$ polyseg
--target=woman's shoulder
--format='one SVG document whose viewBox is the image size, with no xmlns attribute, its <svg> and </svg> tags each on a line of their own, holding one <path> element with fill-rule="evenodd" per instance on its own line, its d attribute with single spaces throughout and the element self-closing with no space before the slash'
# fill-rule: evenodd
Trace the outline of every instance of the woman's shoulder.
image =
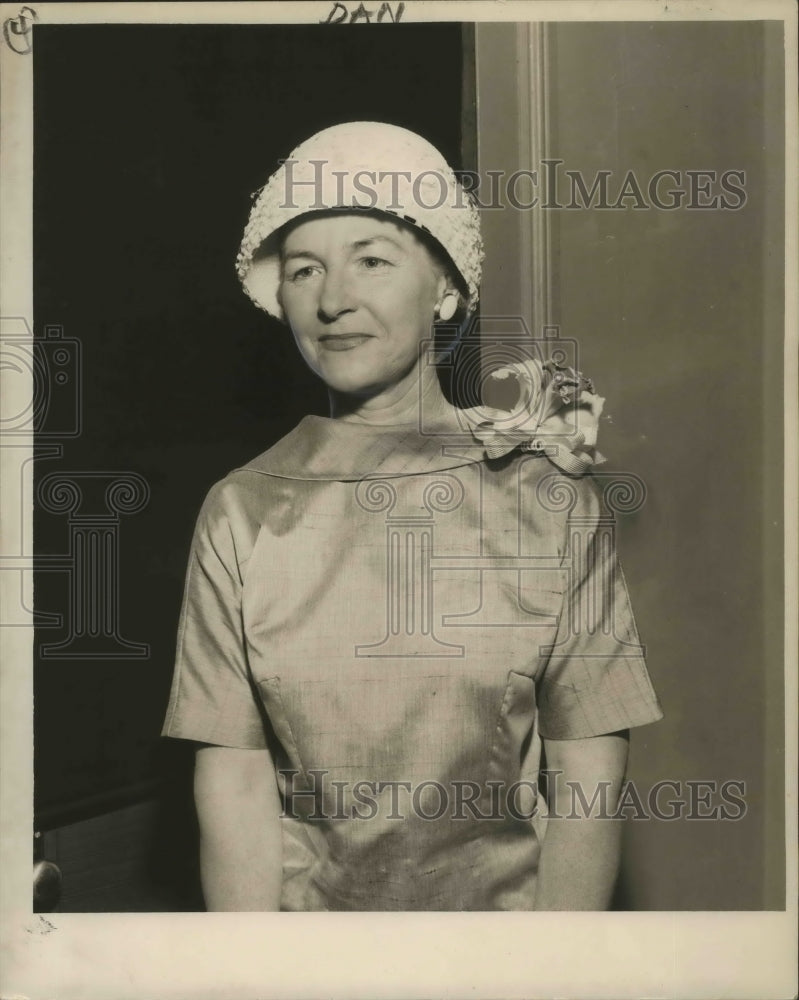
<svg viewBox="0 0 799 1000">
<path fill-rule="evenodd" d="M 258 474 L 260 470 L 268 465 L 269 449 L 248 462 L 234 468 L 210 486 L 203 500 L 198 518 L 198 525 L 209 530 L 220 524 L 232 526 L 233 530 L 242 529 L 249 535 L 259 528 L 279 488 L 279 481 L 267 475 Z"/>
<path fill-rule="evenodd" d="M 567 472 L 543 450 L 526 450 L 522 447 L 515 447 L 501 455 L 492 457 L 484 456 L 483 463 L 489 474 L 499 479 L 507 479 L 508 487 L 529 491 L 534 490 L 543 496 L 552 496 L 552 502 L 559 498 L 568 505 L 591 502 L 599 496 L 594 469 L 589 467 L 577 472 Z"/>
<path fill-rule="evenodd" d="M 551 510 L 583 513 L 597 510 L 601 503 L 601 492 L 593 470 L 587 470 L 579 474 L 570 474 L 563 471 L 544 454 L 519 452 L 513 452 L 513 464 L 517 471 L 519 486 L 528 493 L 533 490 L 542 505 Z"/>
</svg>

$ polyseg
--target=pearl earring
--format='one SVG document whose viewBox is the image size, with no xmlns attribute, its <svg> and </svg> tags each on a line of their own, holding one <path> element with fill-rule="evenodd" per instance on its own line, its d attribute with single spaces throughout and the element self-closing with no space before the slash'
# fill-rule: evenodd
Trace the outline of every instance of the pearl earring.
<svg viewBox="0 0 799 1000">
<path fill-rule="evenodd" d="M 449 293 L 444 297 L 438 310 L 438 315 L 439 319 L 445 322 L 452 319 L 457 309 L 457 296 L 453 293 Z"/>
</svg>

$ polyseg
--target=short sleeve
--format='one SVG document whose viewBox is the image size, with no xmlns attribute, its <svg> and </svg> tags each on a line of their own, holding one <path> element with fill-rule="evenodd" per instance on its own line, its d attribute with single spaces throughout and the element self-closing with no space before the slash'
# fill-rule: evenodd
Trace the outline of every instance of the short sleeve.
<svg viewBox="0 0 799 1000">
<path fill-rule="evenodd" d="M 245 515 L 235 500 L 235 486 L 224 481 L 211 489 L 199 514 L 192 541 L 178 632 L 176 660 L 169 702 L 162 735 L 224 746 L 258 749 L 266 745 L 261 712 L 252 687 L 241 615 L 242 555 L 246 555 L 248 528 Z"/>
<path fill-rule="evenodd" d="M 615 544 L 615 521 L 602 510 L 595 484 L 588 477 L 572 481 L 579 497 L 567 520 L 563 562 L 566 584 L 557 635 L 538 683 L 539 725 L 542 737 L 552 739 L 576 739 L 619 731 L 659 720 L 664 715 L 651 684 Z"/>
</svg>

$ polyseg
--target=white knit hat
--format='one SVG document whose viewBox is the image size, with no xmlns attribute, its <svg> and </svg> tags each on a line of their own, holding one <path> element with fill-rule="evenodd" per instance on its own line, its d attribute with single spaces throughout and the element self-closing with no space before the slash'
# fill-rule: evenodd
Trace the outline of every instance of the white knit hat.
<svg viewBox="0 0 799 1000">
<path fill-rule="evenodd" d="M 235 268 L 247 294 L 259 307 L 283 321 L 284 315 L 278 300 L 280 269 L 277 240 L 263 247 L 264 242 L 287 223 L 307 213 L 342 208 L 373 209 L 396 217 L 431 235 L 444 250 L 457 269 L 468 292 L 466 307 L 469 314 L 476 307 L 483 255 L 478 209 L 438 150 L 419 135 L 398 126 L 375 122 L 348 122 L 322 130 L 300 144 L 281 165 L 258 194 L 245 229 Z"/>
</svg>

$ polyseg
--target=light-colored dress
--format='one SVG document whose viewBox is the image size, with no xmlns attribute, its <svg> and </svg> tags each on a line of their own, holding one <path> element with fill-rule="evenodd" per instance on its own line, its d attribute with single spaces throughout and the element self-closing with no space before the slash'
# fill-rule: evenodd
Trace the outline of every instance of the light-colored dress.
<svg viewBox="0 0 799 1000">
<path fill-rule="evenodd" d="M 541 742 L 609 733 L 657 720 L 662 714 L 648 677 L 613 542 L 612 524 L 592 476 L 566 477 L 544 457 L 514 453 L 496 461 L 487 461 L 481 448 L 446 425 L 431 434 L 412 427 L 377 428 L 308 416 L 287 437 L 212 488 L 199 515 L 190 557 L 173 687 L 163 734 L 223 746 L 272 749 L 285 802 L 283 910 L 527 910 L 533 907 L 541 832 L 536 796 Z"/>
</svg>

